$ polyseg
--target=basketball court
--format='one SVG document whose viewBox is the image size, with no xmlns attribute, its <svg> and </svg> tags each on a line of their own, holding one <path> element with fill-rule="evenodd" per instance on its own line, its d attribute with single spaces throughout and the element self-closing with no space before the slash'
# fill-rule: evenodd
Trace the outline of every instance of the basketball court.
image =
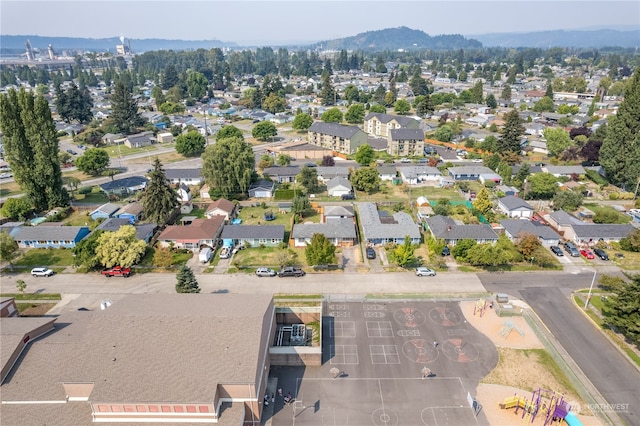
<svg viewBox="0 0 640 426">
<path fill-rule="evenodd" d="M 274 368 L 271 374 L 278 377 L 279 383 L 291 390 L 296 402 L 286 405 L 277 400 L 271 425 L 368 425 L 381 426 L 404 425 L 459 425 L 487 424 L 482 412 L 478 416 L 471 406 L 477 382 L 497 365 L 497 352 L 491 341 L 466 323 L 457 302 L 338 302 L 329 300 L 326 304 L 323 319 L 323 366 L 296 369 Z"/>
</svg>

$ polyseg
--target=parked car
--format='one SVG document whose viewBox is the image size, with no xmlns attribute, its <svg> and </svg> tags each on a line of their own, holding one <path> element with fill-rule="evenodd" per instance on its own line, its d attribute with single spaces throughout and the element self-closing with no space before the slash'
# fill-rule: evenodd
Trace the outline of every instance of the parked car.
<svg viewBox="0 0 640 426">
<path fill-rule="evenodd" d="M 559 256 L 564 256 L 563 252 L 562 251 L 559 246 L 551 246 L 550 249 L 555 255 L 561 257 Z"/>
<path fill-rule="evenodd" d="M 67 149 L 67 152 L 72 155 L 76 155 L 79 154 L 75 151 L 71 149 Z"/>
<path fill-rule="evenodd" d="M 593 253 L 590 250 L 582 249 L 580 250 L 580 254 L 588 259 L 594 259 L 595 257 Z"/>
<path fill-rule="evenodd" d="M 211 248 L 209 247 L 205 247 L 200 250 L 199 255 L 199 261 L 203 263 L 209 262 L 211 259 L 213 252 Z"/>
<path fill-rule="evenodd" d="M 291 267 L 283 267 L 278 273 L 279 278 L 280 277 L 301 277 L 305 275 L 305 273 L 301 268 Z"/>
<path fill-rule="evenodd" d="M 416 277 L 417 276 L 435 276 L 436 274 L 437 273 L 433 270 L 429 268 L 425 267 L 417 267 L 415 270 Z"/>
<path fill-rule="evenodd" d="M 52 276 L 54 273 L 52 270 L 46 267 L 36 267 L 31 270 L 31 275 L 34 277 L 39 277 L 43 276 L 48 277 Z"/>
<path fill-rule="evenodd" d="M 227 259 L 231 257 L 232 251 L 233 250 L 229 247 L 225 246 L 226 247 L 222 247 L 219 254 L 219 258 L 223 259 Z"/>
<path fill-rule="evenodd" d="M 113 276 L 121 276 L 127 278 L 131 275 L 131 268 L 127 267 L 124 268 L 120 266 L 114 266 L 114 267 L 106 269 L 104 269 L 101 273 L 105 276 L 109 278 Z"/>
<path fill-rule="evenodd" d="M 569 242 L 565 242 L 563 245 L 566 252 L 573 257 L 580 257 L 580 253 L 577 248 L 573 243 Z"/>
<path fill-rule="evenodd" d="M 371 247 L 367 247 L 366 251 L 366 255 L 367 259 L 374 259 L 376 258 L 376 254 L 375 250 Z"/>
<path fill-rule="evenodd" d="M 264 267 L 261 267 L 256 270 L 255 274 L 259 277 L 272 277 L 276 275 L 277 275 L 276 271 L 272 269 Z"/>
<path fill-rule="evenodd" d="M 449 256 L 451 254 L 450 251 L 450 250 L 448 246 L 444 246 L 443 250 L 442 251 L 442 256 Z"/>
<path fill-rule="evenodd" d="M 13 177 L 13 174 L 8 172 L 6 173 L 4 173 L 0 174 L 0 179 L 9 178 Z"/>
<path fill-rule="evenodd" d="M 604 250 L 597 248 L 593 250 L 594 254 L 600 258 L 602 260 L 608 261 L 609 260 L 609 256 L 608 255 Z"/>
<path fill-rule="evenodd" d="M 355 199 L 355 195 L 350 193 L 348 194 L 342 194 L 341 197 L 342 200 L 353 200 Z"/>
</svg>

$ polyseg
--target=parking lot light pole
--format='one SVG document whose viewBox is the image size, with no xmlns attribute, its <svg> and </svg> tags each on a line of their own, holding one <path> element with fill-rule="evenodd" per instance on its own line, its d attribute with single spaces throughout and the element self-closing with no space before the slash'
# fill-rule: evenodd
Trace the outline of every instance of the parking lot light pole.
<svg viewBox="0 0 640 426">
<path fill-rule="evenodd" d="M 596 277 L 597 271 L 594 271 L 594 273 L 587 298 L 584 306 L 584 310 L 586 310 L 590 301 L 591 296 Z"/>
</svg>

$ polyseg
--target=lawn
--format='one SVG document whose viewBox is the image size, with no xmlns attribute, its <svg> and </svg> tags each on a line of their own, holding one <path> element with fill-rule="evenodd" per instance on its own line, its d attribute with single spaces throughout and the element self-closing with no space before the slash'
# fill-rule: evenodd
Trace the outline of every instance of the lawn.
<svg viewBox="0 0 640 426">
<path fill-rule="evenodd" d="M 172 263 L 171 267 L 172 269 L 185 264 L 188 260 L 192 258 L 194 254 L 189 250 L 174 250 L 172 253 Z M 143 268 L 137 270 L 143 272 L 152 272 L 155 267 L 153 263 L 153 257 L 155 253 L 156 248 L 150 247 L 146 251 L 145 255 L 138 265 Z M 150 267 L 153 270 L 149 270 Z"/>
<path fill-rule="evenodd" d="M 233 256 L 233 265 L 238 267 L 239 270 L 247 269 L 254 270 L 259 267 L 269 267 L 278 270 L 283 263 L 304 267 L 308 267 L 305 257 L 304 249 L 296 248 L 288 248 L 284 249 L 280 247 L 256 247 L 241 250 Z"/>
<path fill-rule="evenodd" d="M 615 215 L 616 219 L 614 223 L 619 224 L 623 224 L 630 223 L 632 219 L 630 215 L 623 214 L 619 212 L 610 206 L 589 203 L 585 203 L 584 206 L 585 207 L 592 211 L 596 214 L 608 214 Z"/>
<path fill-rule="evenodd" d="M 286 231 L 291 231 L 291 224 L 293 213 L 281 213 L 276 206 L 271 206 L 267 205 L 265 209 L 261 206 L 253 207 L 241 207 L 238 217 L 242 220 L 242 225 L 284 225 Z M 265 221 L 263 215 L 268 212 L 273 212 L 275 218 L 271 221 Z"/>
<path fill-rule="evenodd" d="M 74 261 L 72 251 L 71 249 L 53 249 L 35 248 L 29 250 L 19 259 L 14 263 L 16 266 L 30 268 L 40 266 L 47 266 L 55 271 L 58 268 L 62 268 L 73 265 Z"/>
</svg>

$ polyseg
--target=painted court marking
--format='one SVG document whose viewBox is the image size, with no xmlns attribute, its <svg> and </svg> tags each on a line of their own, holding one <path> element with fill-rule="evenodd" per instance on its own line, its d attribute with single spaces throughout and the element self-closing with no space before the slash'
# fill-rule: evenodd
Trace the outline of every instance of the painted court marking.
<svg viewBox="0 0 640 426">
<path fill-rule="evenodd" d="M 396 345 L 370 345 L 369 348 L 370 348 L 371 358 L 372 364 L 400 364 L 400 359 Z"/>
<path fill-rule="evenodd" d="M 335 355 L 330 359 L 330 364 L 346 364 L 350 365 L 359 364 L 357 345 L 331 345 L 331 352 Z"/>
<path fill-rule="evenodd" d="M 368 338 L 382 337 L 393 337 L 394 333 L 390 321 L 366 321 L 367 333 Z"/>
<path fill-rule="evenodd" d="M 330 333 L 331 337 L 345 337 L 352 338 L 356 337 L 356 329 L 354 321 L 335 321 L 330 329 Z"/>
</svg>

